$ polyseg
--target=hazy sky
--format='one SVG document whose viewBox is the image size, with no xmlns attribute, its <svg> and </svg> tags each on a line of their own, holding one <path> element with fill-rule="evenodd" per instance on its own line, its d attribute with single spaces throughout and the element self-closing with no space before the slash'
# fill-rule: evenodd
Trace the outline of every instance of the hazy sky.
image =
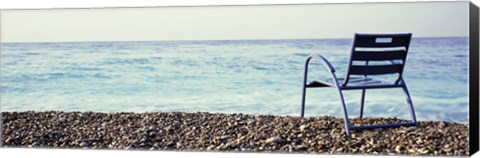
<svg viewBox="0 0 480 158">
<path fill-rule="evenodd" d="M 75 41 L 140 41 L 163 40 L 211 40 L 234 39 L 291 39 L 314 38 L 351 38 L 355 32 L 368 33 L 411 32 L 416 37 L 463 36 L 468 36 L 468 2 L 421 2 L 419 3 L 380 3 L 358 4 L 327 4 L 305 5 L 243 6 L 185 7 L 133 8 L 101 9 L 65 9 L 43 10 L 5 10 L 1 12 L 0 34 L 2 42 L 52 42 Z"/>
</svg>

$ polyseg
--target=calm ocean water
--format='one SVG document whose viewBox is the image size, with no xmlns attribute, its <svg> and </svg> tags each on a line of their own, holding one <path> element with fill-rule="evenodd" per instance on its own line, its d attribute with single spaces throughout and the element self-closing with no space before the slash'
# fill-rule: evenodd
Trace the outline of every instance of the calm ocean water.
<svg viewBox="0 0 480 158">
<path fill-rule="evenodd" d="M 47 110 L 112 112 L 129 111 L 137 112 L 156 111 L 212 112 L 283 115 L 299 116 L 304 59 L 311 53 L 317 53 L 326 56 L 333 64 L 337 70 L 337 76 L 344 77 L 351 48 L 351 39 L 317 39 L 313 40 L 255 40 L 233 41 L 115 42 L 31 43 L 1 43 L 1 111 Z M 468 37 L 457 38 L 416 38 L 412 40 L 405 71 L 405 80 L 409 87 L 419 120 L 440 120 L 462 122 L 468 122 Z M 364 116 L 369 117 L 383 116 L 390 117 L 409 118 L 408 107 L 401 89 L 367 90 Z M 340 102 L 334 88 L 308 89 L 306 116 L 332 115 L 342 117 Z M 358 116 L 360 96 L 360 91 L 345 91 L 349 114 L 353 117 Z M 326 71 L 320 64 L 312 64 L 310 79 L 329 77 Z"/>
</svg>

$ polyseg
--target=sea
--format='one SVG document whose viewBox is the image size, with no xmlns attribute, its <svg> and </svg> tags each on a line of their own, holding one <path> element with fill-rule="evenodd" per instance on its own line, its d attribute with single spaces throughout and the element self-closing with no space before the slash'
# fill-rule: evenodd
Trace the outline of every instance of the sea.
<svg viewBox="0 0 480 158">
<path fill-rule="evenodd" d="M 1 76 L 0 80 L 1 102 L 0 111 L 68 111 L 121 112 L 188 112 L 239 113 L 257 115 L 299 116 L 302 91 L 304 62 L 309 54 L 319 54 L 327 58 L 334 66 L 338 77 L 344 77 L 351 50 L 352 39 L 292 39 L 288 40 L 236 40 L 170 41 L 83 42 L 17 43 L 1 43 Z M 412 38 L 404 72 L 404 79 L 410 91 L 418 120 L 429 120 L 468 123 L 468 105 L 469 101 L 468 86 L 468 37 L 449 37 L 447 38 Z M 365 104 L 364 117 L 393 117 L 410 119 L 409 109 L 402 89 L 377 89 L 367 90 Z M 343 117 L 340 101 L 334 88 L 312 88 L 307 90 L 305 116 L 310 117 L 328 115 Z M 356 90 L 344 91 L 349 117 L 354 118 L 359 116 L 361 90 Z M 311 61 L 308 80 L 329 79 L 329 73 L 319 62 Z"/>
</svg>

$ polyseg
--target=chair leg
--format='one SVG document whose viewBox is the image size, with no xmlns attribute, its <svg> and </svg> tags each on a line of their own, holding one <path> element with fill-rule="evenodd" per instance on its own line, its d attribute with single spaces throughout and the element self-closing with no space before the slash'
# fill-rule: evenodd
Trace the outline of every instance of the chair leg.
<svg viewBox="0 0 480 158">
<path fill-rule="evenodd" d="M 360 117 L 358 118 L 362 119 L 363 117 L 364 104 L 365 98 L 366 89 L 362 89 L 361 103 L 360 112 Z"/>
<path fill-rule="evenodd" d="M 416 126 L 417 124 L 416 116 L 410 94 L 409 95 L 408 89 L 405 83 L 402 80 L 402 87 L 405 93 L 407 102 L 408 103 L 410 107 L 410 111 L 412 119 L 412 122 L 401 123 L 391 124 L 384 124 L 374 125 L 356 126 L 351 126 L 350 129 L 353 130 L 364 129 L 383 128 L 395 127 L 406 126 Z M 362 95 L 364 95 L 363 93 Z"/>
<path fill-rule="evenodd" d="M 303 117 L 304 117 L 305 104 L 306 96 L 306 86 L 304 83 L 303 88 L 302 96 L 301 107 L 301 111 L 300 116 Z"/>
<path fill-rule="evenodd" d="M 304 117 L 305 102 L 306 96 L 306 91 L 308 72 L 308 66 L 309 62 L 311 59 L 312 58 L 308 58 L 305 60 L 304 71 L 303 87 L 302 96 L 301 107 L 301 111 L 300 116 L 303 117 Z"/>
<path fill-rule="evenodd" d="M 348 115 L 346 105 L 344 99 L 343 94 L 340 88 L 337 86 L 336 88 L 341 102 L 342 104 L 343 111 L 344 115 L 344 122 L 346 131 L 346 135 L 349 136 L 350 134 L 350 127 Z"/>
<path fill-rule="evenodd" d="M 411 117 L 414 124 L 416 125 L 417 123 L 414 107 L 412 102 L 411 97 L 408 90 L 407 86 L 403 80 L 402 81 L 403 86 L 402 87 L 404 92 L 406 96 L 407 103 L 409 104 Z"/>
</svg>

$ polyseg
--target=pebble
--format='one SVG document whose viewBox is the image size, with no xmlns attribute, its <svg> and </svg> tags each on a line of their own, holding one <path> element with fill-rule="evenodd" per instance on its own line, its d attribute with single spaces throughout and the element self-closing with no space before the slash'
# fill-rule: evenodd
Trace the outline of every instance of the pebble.
<svg viewBox="0 0 480 158">
<path fill-rule="evenodd" d="M 80 145 L 80 147 L 88 147 L 90 145 L 86 142 L 82 142 L 78 145 Z"/>
<path fill-rule="evenodd" d="M 301 132 L 302 130 L 302 132 L 306 130 L 305 129 L 309 128 L 305 125 L 301 125 L 299 128 Z"/>
<path fill-rule="evenodd" d="M 295 150 L 303 150 L 307 148 L 305 145 L 297 145 L 299 146 L 295 146 Z"/>
<path fill-rule="evenodd" d="M 220 137 L 217 139 L 223 140 L 231 138 L 232 137 L 228 135 L 224 135 Z"/>
<path fill-rule="evenodd" d="M 278 143 L 282 142 L 282 139 L 279 137 L 272 137 L 267 139 L 266 138 L 265 143 L 269 144 L 274 143 Z"/>
<path fill-rule="evenodd" d="M 398 145 L 395 147 L 395 151 L 398 153 L 402 153 L 403 147 L 404 146 Z"/>
</svg>

